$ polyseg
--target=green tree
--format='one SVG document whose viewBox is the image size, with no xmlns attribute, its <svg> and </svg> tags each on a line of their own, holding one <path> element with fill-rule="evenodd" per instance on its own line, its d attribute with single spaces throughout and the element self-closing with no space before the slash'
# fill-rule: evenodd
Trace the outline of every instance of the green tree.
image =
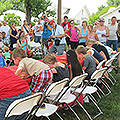
<svg viewBox="0 0 120 120">
<path fill-rule="evenodd" d="M 41 13 L 45 14 L 49 17 L 50 16 L 54 16 L 56 14 L 55 11 L 53 11 L 49 9 L 50 10 L 46 9 L 52 4 L 50 0 L 12 0 L 13 3 L 14 1 L 14 6 L 16 2 L 16 6 L 17 10 L 19 5 L 20 6 L 23 5 L 21 6 L 25 8 L 26 18 L 26 20 L 29 22 L 31 22 L 31 16 L 38 17 L 39 14 Z"/>
<path fill-rule="evenodd" d="M 11 23 L 13 22 L 17 25 L 15 26 L 20 26 L 21 19 L 20 16 L 14 15 L 16 14 L 9 14 L 11 13 L 7 14 L 4 16 L 4 20 L 7 22 L 10 27 L 11 27 Z"/>
<path fill-rule="evenodd" d="M 0 0 L 0 15 L 4 14 L 2 13 L 12 8 L 13 7 L 13 3 L 12 5 L 11 0 Z"/>
<path fill-rule="evenodd" d="M 114 6 L 113 5 L 119 6 L 120 4 L 120 0 L 108 0 L 107 4 L 110 6 Z"/>
</svg>

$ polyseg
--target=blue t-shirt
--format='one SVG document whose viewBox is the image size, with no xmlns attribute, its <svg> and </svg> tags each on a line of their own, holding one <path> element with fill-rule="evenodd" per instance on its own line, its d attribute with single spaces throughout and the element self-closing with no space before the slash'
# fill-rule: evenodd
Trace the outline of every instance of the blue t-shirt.
<svg viewBox="0 0 120 120">
<path fill-rule="evenodd" d="M 0 56 L 0 67 L 4 67 L 6 64 L 5 65 L 5 61 L 3 57 L 4 56 Z"/>
<path fill-rule="evenodd" d="M 24 47 L 20 47 L 23 49 L 27 52 L 27 43 L 25 42 L 21 43 L 21 45 L 22 45 L 26 44 Z"/>
<path fill-rule="evenodd" d="M 82 27 L 81 32 L 82 37 L 83 36 L 87 35 L 88 29 L 87 27 L 85 34 L 83 29 Z M 79 42 L 79 43 L 83 43 L 87 41 L 86 40 L 84 37 L 84 39 L 80 39 Z"/>
<path fill-rule="evenodd" d="M 45 39 L 49 39 L 49 37 L 52 33 L 52 31 L 50 31 L 46 25 L 44 25 L 43 32 L 42 38 L 43 37 Z M 52 28 L 49 23 L 48 25 Z"/>
</svg>

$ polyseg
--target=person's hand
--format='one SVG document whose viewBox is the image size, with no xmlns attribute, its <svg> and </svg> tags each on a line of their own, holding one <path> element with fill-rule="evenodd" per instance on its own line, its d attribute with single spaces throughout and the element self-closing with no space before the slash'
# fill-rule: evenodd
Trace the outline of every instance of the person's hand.
<svg viewBox="0 0 120 120">
<path fill-rule="evenodd" d="M 17 39 L 17 36 L 14 37 Z"/>
<path fill-rule="evenodd" d="M 103 34 L 100 36 L 105 37 L 105 34 Z"/>
<path fill-rule="evenodd" d="M 51 35 L 48 37 L 52 38 L 56 38 L 56 36 L 55 35 Z"/>
</svg>

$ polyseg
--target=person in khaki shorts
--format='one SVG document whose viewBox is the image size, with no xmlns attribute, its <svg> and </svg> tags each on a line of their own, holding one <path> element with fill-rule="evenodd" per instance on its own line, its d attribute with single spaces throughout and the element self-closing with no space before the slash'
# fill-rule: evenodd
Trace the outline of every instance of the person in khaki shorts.
<svg viewBox="0 0 120 120">
<path fill-rule="evenodd" d="M 41 92 L 45 93 L 50 84 L 52 83 L 53 75 L 52 71 L 48 65 L 44 64 L 44 63 L 37 60 L 30 58 L 25 57 L 27 56 L 24 50 L 20 48 L 16 48 L 12 53 L 12 57 L 14 61 L 14 62 L 18 67 L 18 68 L 15 73 L 18 77 L 20 75 L 22 71 L 23 71 L 31 76 L 32 76 L 32 80 L 31 82 L 30 89 L 31 89 L 33 94 L 37 92 Z"/>
</svg>

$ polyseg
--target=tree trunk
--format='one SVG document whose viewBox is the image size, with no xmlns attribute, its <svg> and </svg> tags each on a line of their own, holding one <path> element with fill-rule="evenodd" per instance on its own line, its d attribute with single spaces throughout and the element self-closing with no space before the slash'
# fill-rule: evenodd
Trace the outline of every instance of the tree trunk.
<svg viewBox="0 0 120 120">
<path fill-rule="evenodd" d="M 25 18 L 29 24 L 31 21 L 31 10 L 30 1 L 28 0 L 27 6 L 25 7 L 25 11 L 26 15 Z"/>
</svg>

